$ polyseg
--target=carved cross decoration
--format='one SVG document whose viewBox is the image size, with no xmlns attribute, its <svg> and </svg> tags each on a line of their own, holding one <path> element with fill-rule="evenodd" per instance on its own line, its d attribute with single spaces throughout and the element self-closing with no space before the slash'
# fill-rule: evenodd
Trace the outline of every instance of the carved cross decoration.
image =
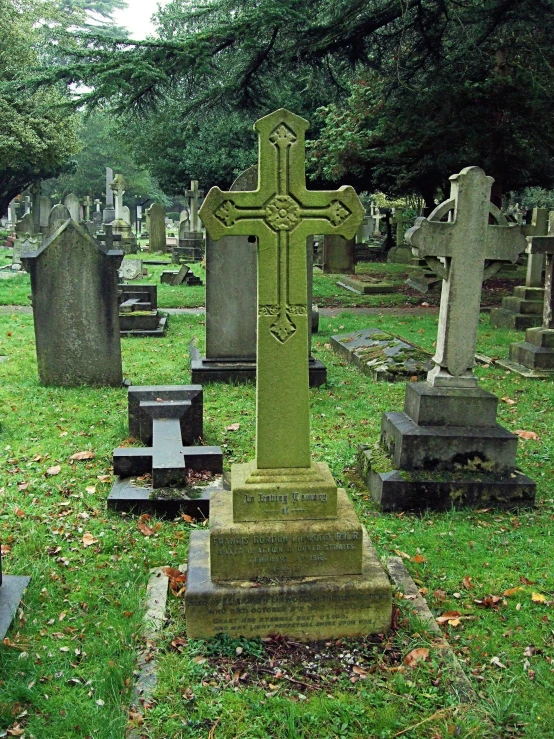
<svg viewBox="0 0 554 739">
<path fill-rule="evenodd" d="M 432 385 L 475 386 L 477 381 L 472 372 L 474 361 L 483 280 L 498 270 L 504 260 L 515 263 L 526 245 L 521 228 L 516 224 L 509 225 L 499 209 L 490 202 L 490 194 L 493 178 L 489 177 L 478 167 L 469 167 L 451 177 L 451 198 L 436 207 L 427 219 L 418 217 L 415 226 L 407 231 L 406 239 L 420 258 L 424 258 L 443 280 L 436 351 L 433 361 L 436 365 L 429 373 L 427 379 Z M 441 221 L 452 212 L 452 219 L 448 222 Z M 496 221 L 496 225 L 490 224 L 490 219 Z M 444 265 L 439 259 L 444 258 Z"/>
<path fill-rule="evenodd" d="M 314 234 L 337 234 L 352 239 L 364 215 L 364 208 L 352 187 L 343 187 L 335 191 L 308 191 L 305 184 L 304 139 L 309 123 L 283 108 L 255 122 L 259 139 L 258 190 L 245 192 L 235 191 L 223 192 L 217 187 L 211 189 L 199 213 L 211 238 L 215 240 L 228 235 L 256 236 L 258 240 L 257 409 L 257 467 L 309 467 L 309 400 L 306 349 L 308 341 L 306 238 Z"/>
</svg>

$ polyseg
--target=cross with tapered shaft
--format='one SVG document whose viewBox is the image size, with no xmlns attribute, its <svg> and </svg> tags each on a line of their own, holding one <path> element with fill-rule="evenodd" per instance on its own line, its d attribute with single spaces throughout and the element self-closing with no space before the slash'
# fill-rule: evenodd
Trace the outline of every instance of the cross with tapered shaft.
<svg viewBox="0 0 554 739">
<path fill-rule="evenodd" d="M 494 180 L 478 167 L 468 167 L 451 177 L 451 198 L 437 206 L 427 219 L 420 218 L 406 234 L 406 239 L 417 251 L 419 257 L 427 259 L 443 280 L 442 287 L 436 352 L 432 360 L 436 366 L 428 373 L 427 380 L 433 385 L 462 386 L 474 386 L 478 383 L 472 372 L 474 363 L 482 284 L 484 279 L 498 269 L 501 261 L 515 262 L 526 246 L 525 238 L 518 224 L 509 225 L 499 209 L 490 202 L 491 187 Z M 453 210 L 453 219 L 449 222 L 440 221 Z M 446 258 L 444 267 L 439 261 L 439 257 Z M 489 224 L 490 217 L 496 221 L 496 225 Z M 492 260 L 492 264 L 485 267 L 486 260 Z"/>
<path fill-rule="evenodd" d="M 190 227 L 192 232 L 197 232 L 200 230 L 198 218 L 198 204 L 199 198 L 203 197 L 204 191 L 198 189 L 198 180 L 192 180 L 190 189 L 185 191 L 185 195 L 189 198 L 190 208 Z"/>
<path fill-rule="evenodd" d="M 532 212 L 532 222 L 522 227 L 522 231 L 527 238 L 537 236 L 547 236 L 549 225 L 549 213 L 547 208 L 534 208 Z M 525 286 L 539 288 L 542 286 L 542 274 L 544 266 L 544 255 L 541 253 L 531 253 L 528 246 L 527 252 L 528 258 Z"/>
<path fill-rule="evenodd" d="M 529 244 L 528 251 L 530 255 L 542 254 L 545 258 L 544 308 L 543 317 L 543 329 L 554 329 L 554 297 L 553 290 L 554 268 L 554 219 L 551 217 L 548 235 L 529 237 L 527 240 Z"/>
<path fill-rule="evenodd" d="M 211 238 L 215 240 L 228 235 L 256 236 L 258 240 L 257 404 L 256 463 L 257 469 L 300 468 L 310 467 L 309 432 L 309 385 L 306 349 L 308 341 L 306 238 L 314 234 L 337 234 L 352 239 L 364 215 L 364 208 L 352 187 L 342 187 L 335 191 L 308 191 L 305 184 L 304 139 L 308 122 L 286 110 L 281 109 L 255 122 L 259 140 L 258 190 L 246 192 L 235 191 L 223 192 L 217 187 L 211 189 L 199 213 Z"/>
</svg>

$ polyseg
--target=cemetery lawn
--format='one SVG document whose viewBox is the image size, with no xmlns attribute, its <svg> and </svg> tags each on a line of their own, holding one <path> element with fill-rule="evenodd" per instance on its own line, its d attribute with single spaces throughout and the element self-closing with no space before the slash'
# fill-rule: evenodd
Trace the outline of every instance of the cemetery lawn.
<svg viewBox="0 0 554 739">
<path fill-rule="evenodd" d="M 433 306 L 438 306 L 440 301 L 440 291 L 423 294 L 406 285 L 407 272 L 404 265 L 382 262 L 358 263 L 356 270 L 356 276 L 367 277 L 394 284 L 394 292 L 384 294 L 359 295 L 337 285 L 342 276 L 335 274 L 323 274 L 318 270 L 314 270 L 313 301 L 321 307 L 372 307 L 419 306 L 423 303 Z M 193 308 L 205 306 L 205 263 L 191 262 L 189 266 L 195 275 L 202 279 L 203 286 L 173 286 L 160 283 L 161 272 L 165 270 L 178 270 L 180 265 L 144 265 L 148 271 L 148 276 L 128 284 L 158 284 L 158 308 Z M 26 274 L 17 274 L 0 280 L 0 305 L 30 305 L 30 277 Z M 513 278 L 493 278 L 485 282 L 482 297 L 482 305 L 488 307 L 500 305 L 502 297 L 512 294 L 513 288 L 516 284 L 523 284 L 525 276 L 521 271 Z M 167 258 L 167 255 L 142 253 L 141 255 L 128 255 L 128 258 Z M 9 256 L 0 254 L 0 266 L 11 263 L 11 250 Z"/>
<path fill-rule="evenodd" d="M 522 512 L 464 511 L 422 515 L 379 514 L 353 469 L 357 445 L 378 440 L 381 412 L 403 408 L 404 384 L 375 384 L 328 350 L 330 336 L 374 325 L 431 349 L 436 335 L 436 315 L 359 317 L 347 313 L 321 320 L 321 333 L 314 339 L 314 354 L 328 365 L 329 385 L 311 392 L 313 457 L 328 462 L 339 484 L 347 488 L 381 558 L 400 555 L 436 617 L 451 612 L 443 629 L 478 697 L 474 704 L 462 703 L 448 690 L 449 669 L 424 625 L 411 615 L 410 601 L 395 593 L 398 629 L 386 637 L 318 645 L 318 651 L 278 640 L 187 640 L 181 601 L 170 593 L 167 623 L 151 653 L 158 669 L 158 685 L 142 716 L 130 710 L 137 653 L 143 647 L 142 610 L 150 568 L 185 563 L 189 533 L 205 521 L 154 519 L 139 527 L 138 517 L 107 512 L 106 499 L 112 483 L 112 448 L 128 442 L 126 390 L 109 388 L 51 389 L 38 386 L 31 315 L 0 315 L 0 354 L 10 358 L 0 364 L 0 395 L 3 411 L 0 444 L 0 537 L 5 551 L 5 573 L 33 576 L 15 622 L 0 650 L 0 735 L 40 739 L 122 739 L 133 724 L 139 737 L 154 739 L 335 739 L 471 737 L 549 739 L 554 721 L 554 575 L 552 571 L 554 518 L 554 416 L 551 381 L 528 381 L 493 367 L 478 367 L 481 385 L 500 396 L 499 421 L 509 429 L 531 431 L 539 437 L 520 441 L 518 463 L 538 484 L 536 509 Z M 123 339 L 124 375 L 134 384 L 178 384 L 189 382 L 188 342 L 195 336 L 203 349 L 203 316 L 171 316 L 166 339 Z M 215 385 L 204 387 L 205 443 L 222 445 L 226 466 L 253 457 L 254 387 Z M 506 356 L 508 344 L 522 334 L 490 327 L 488 316 L 482 314 L 478 350 L 490 356 Z M 403 661 L 415 648 L 424 659 L 411 668 Z"/>
</svg>

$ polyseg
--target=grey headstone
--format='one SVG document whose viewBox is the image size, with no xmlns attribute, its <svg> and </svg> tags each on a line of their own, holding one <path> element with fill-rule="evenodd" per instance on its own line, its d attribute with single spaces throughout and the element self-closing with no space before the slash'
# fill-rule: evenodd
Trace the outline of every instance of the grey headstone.
<svg viewBox="0 0 554 739">
<path fill-rule="evenodd" d="M 46 196 L 41 196 L 39 200 L 39 226 L 41 229 L 45 229 L 48 227 L 49 217 L 51 209 L 51 203 L 50 199 Z"/>
<path fill-rule="evenodd" d="M 72 192 L 65 197 L 64 202 L 65 207 L 68 209 L 71 219 L 79 223 L 81 219 L 80 212 L 80 205 L 79 200 Z"/>
<path fill-rule="evenodd" d="M 167 248 L 166 237 L 165 215 L 163 207 L 160 203 L 153 203 L 148 211 L 150 226 L 149 230 L 150 238 L 149 242 L 150 244 L 149 250 L 154 252 L 158 251 L 165 252 Z"/>
<path fill-rule="evenodd" d="M 133 280 L 138 278 L 142 276 L 142 261 L 137 259 L 123 259 L 123 260 L 119 269 L 119 275 L 120 279 L 125 280 Z"/>
<path fill-rule="evenodd" d="M 94 232 L 96 232 L 102 229 L 102 225 L 103 221 L 101 212 L 95 211 L 92 215 L 92 221 L 94 228 Z"/>
<path fill-rule="evenodd" d="M 131 221 L 130 210 L 128 206 L 122 206 L 122 211 L 121 216 L 124 221 L 130 225 Z"/>
<path fill-rule="evenodd" d="M 70 214 L 67 208 L 61 204 L 56 204 L 51 210 L 49 215 L 48 224 L 44 236 L 45 240 L 51 237 L 65 222 L 71 218 Z"/>
<path fill-rule="evenodd" d="M 119 386 L 122 382 L 122 372 L 118 310 L 118 270 L 124 254 L 118 250 L 108 251 L 75 222 L 70 220 L 65 222 L 47 243 L 35 254 L 22 254 L 22 264 L 31 276 L 31 281 L 37 360 L 40 382 L 45 385 L 76 386 L 85 384 Z"/>
<path fill-rule="evenodd" d="M 31 213 L 27 213 L 15 224 L 15 231 L 18 235 L 23 234 L 34 234 L 34 224 L 33 219 Z"/>
</svg>

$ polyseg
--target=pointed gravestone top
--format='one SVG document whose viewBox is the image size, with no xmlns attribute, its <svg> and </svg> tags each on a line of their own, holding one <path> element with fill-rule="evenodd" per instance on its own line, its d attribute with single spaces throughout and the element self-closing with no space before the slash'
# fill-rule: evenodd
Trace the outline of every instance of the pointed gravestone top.
<svg viewBox="0 0 554 739">
<path fill-rule="evenodd" d="M 118 304 L 118 268 L 124 254 L 120 251 L 109 251 L 95 241 L 85 230 L 72 220 L 66 220 L 47 243 L 35 253 L 22 254 L 22 263 L 31 276 L 33 311 L 38 369 L 41 383 L 46 385 L 75 386 L 85 384 L 119 386 L 122 382 L 122 376 Z"/>
<path fill-rule="evenodd" d="M 315 233 L 333 233 L 352 238 L 365 212 L 352 187 L 343 187 L 335 191 L 308 191 L 305 184 L 304 138 L 308 122 L 286 110 L 281 109 L 257 121 L 254 127 L 259 136 L 258 188 L 254 191 L 221 191 L 218 187 L 212 188 L 202 206 L 200 215 L 210 236 L 215 240 L 227 235 L 257 236 L 258 242 L 257 412 L 256 460 L 252 473 L 289 468 L 310 468 L 308 368 L 306 358 L 308 329 L 306 238 Z"/>
<path fill-rule="evenodd" d="M 443 279 L 436 351 L 433 361 L 436 366 L 427 374 L 430 384 L 456 387 L 475 386 L 477 381 L 472 372 L 474 361 L 483 279 L 496 271 L 502 261 L 515 262 L 526 245 L 521 228 L 515 224 L 509 225 L 499 209 L 490 202 L 490 191 L 494 180 L 477 167 L 469 167 L 451 177 L 451 198 L 436 207 L 427 219 L 419 218 L 415 226 L 406 233 L 406 239 L 417 251 L 419 257 L 426 259 Z M 450 222 L 440 221 L 451 212 L 453 216 Z M 444 267 L 438 260 L 442 257 L 447 261 Z M 485 262 L 491 260 L 492 264 L 485 269 Z M 489 224 L 491 218 L 496 221 L 496 225 Z"/>
</svg>

